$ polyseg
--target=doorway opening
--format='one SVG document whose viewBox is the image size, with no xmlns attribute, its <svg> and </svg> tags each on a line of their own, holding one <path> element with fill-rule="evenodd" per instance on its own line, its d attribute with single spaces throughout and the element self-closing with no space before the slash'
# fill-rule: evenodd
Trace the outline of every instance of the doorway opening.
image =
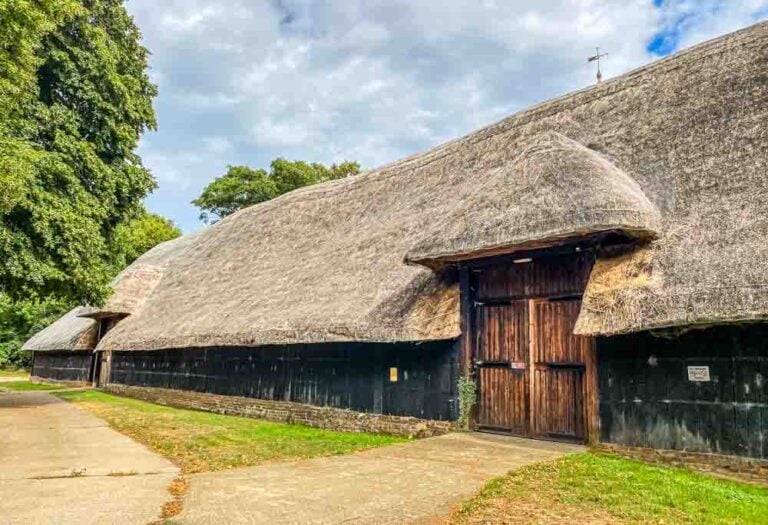
<svg viewBox="0 0 768 525">
<path fill-rule="evenodd" d="M 593 261 L 592 253 L 573 253 L 494 262 L 485 261 L 469 268 L 470 321 L 472 362 L 478 384 L 478 400 L 474 420 L 477 430 L 507 433 L 520 436 L 580 442 L 584 442 L 597 437 L 597 394 L 595 342 L 593 338 L 574 335 L 573 329 L 581 307 L 581 299 Z"/>
</svg>

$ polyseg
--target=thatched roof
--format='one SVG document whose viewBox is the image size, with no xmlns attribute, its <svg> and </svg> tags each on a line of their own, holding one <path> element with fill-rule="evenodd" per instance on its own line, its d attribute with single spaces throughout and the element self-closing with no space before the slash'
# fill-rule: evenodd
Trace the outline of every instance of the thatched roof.
<svg viewBox="0 0 768 525">
<path fill-rule="evenodd" d="M 66 351 L 93 350 L 97 343 L 98 325 L 96 321 L 80 317 L 84 310 L 81 306 L 72 310 L 46 328 L 37 333 L 24 344 L 23 351 Z"/>
<path fill-rule="evenodd" d="M 659 61 L 618 78 L 535 107 L 438 148 L 352 178 L 302 189 L 234 214 L 202 232 L 185 252 L 173 259 L 142 306 L 108 333 L 99 348 L 133 350 L 196 346 L 301 343 L 328 341 L 406 341 L 450 338 L 459 335 L 457 291 L 452 271 L 405 263 L 406 258 L 436 267 L 465 255 L 521 249 L 603 230 L 618 230 L 643 241 L 642 247 L 628 254 L 599 260 L 592 274 L 577 328 L 582 333 L 603 334 L 681 325 L 768 318 L 768 124 L 768 24 L 762 23 Z"/>
<path fill-rule="evenodd" d="M 635 181 L 596 152 L 556 132 L 548 131 L 533 136 L 529 144 L 523 146 L 519 154 L 508 163 L 487 170 L 461 199 L 456 208 L 442 216 L 408 252 L 406 260 L 436 267 L 442 263 L 528 248 L 535 248 L 558 243 L 564 239 L 611 231 L 619 231 L 641 239 L 656 237 L 661 227 L 659 210 L 648 199 Z"/>
<path fill-rule="evenodd" d="M 189 234 L 160 244 L 154 247 L 141 256 L 118 275 L 111 284 L 113 292 L 103 306 L 86 308 L 80 315 L 84 317 L 90 317 L 95 319 L 107 317 L 119 317 L 135 313 L 160 280 L 164 271 L 173 259 L 185 251 L 194 241 L 198 234 Z"/>
<path fill-rule="evenodd" d="M 98 323 L 96 319 L 115 316 L 120 317 L 137 312 L 144 300 L 151 292 L 159 281 L 164 270 L 172 259 L 180 254 L 193 242 L 197 234 L 190 234 L 159 244 L 141 256 L 116 277 L 111 284 L 114 291 L 102 307 L 77 307 L 51 325 L 37 333 L 25 343 L 23 349 L 29 351 L 49 351 L 94 350 L 98 341 Z"/>
</svg>

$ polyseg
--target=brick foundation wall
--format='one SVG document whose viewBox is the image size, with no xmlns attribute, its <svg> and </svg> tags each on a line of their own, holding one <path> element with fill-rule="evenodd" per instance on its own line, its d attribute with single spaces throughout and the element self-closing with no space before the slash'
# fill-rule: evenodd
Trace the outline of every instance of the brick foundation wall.
<svg viewBox="0 0 768 525">
<path fill-rule="evenodd" d="M 376 433 L 419 438 L 434 436 L 446 433 L 452 429 L 452 422 L 446 421 L 426 420 L 410 417 L 394 416 L 357 412 L 349 410 L 287 402 L 266 400 L 151 387 L 140 387 L 115 384 L 109 384 L 104 388 L 109 392 L 158 404 L 181 408 L 201 410 L 223 414 L 256 418 L 275 422 L 301 424 L 327 430 Z"/>
<path fill-rule="evenodd" d="M 596 449 L 613 453 L 631 459 L 639 460 L 650 463 L 694 470 L 719 477 L 768 486 L 768 460 L 727 455 L 676 450 L 655 449 L 640 447 L 633 447 L 604 443 L 595 447 Z"/>
</svg>

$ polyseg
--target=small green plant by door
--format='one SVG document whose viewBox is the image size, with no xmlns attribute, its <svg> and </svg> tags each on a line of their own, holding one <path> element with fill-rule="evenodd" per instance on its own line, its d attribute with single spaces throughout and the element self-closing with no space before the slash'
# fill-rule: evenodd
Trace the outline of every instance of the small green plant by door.
<svg viewBox="0 0 768 525">
<path fill-rule="evenodd" d="M 464 376 L 459 378 L 458 384 L 459 406 L 459 413 L 458 424 L 459 428 L 465 430 L 469 429 L 469 421 L 471 412 L 476 402 L 477 389 L 477 385 L 473 377 L 471 376 Z"/>
</svg>

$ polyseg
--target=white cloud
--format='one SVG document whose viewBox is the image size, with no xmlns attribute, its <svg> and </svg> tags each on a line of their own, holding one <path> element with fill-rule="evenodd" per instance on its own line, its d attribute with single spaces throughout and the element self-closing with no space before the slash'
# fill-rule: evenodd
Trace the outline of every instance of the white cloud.
<svg viewBox="0 0 768 525">
<path fill-rule="evenodd" d="M 325 162 L 353 159 L 370 168 L 439 144 L 542 100 L 588 85 L 594 81 L 594 66 L 584 60 L 598 45 L 610 54 L 602 69 L 608 78 L 655 58 L 646 46 L 663 29 L 683 46 L 750 24 L 765 7 L 768 0 L 669 0 L 658 9 L 651 0 L 507 0 L 350 0 L 326 3 L 301 0 L 163 0 L 131 0 L 128 5 L 144 34 L 160 95 L 157 101 L 159 131 L 140 148 L 146 164 L 152 168 L 161 186 L 149 203 L 188 229 L 196 227 L 197 212 L 188 204 L 206 183 L 223 172 L 227 163 L 266 166 L 275 156 Z"/>
<path fill-rule="evenodd" d="M 202 139 L 203 144 L 206 150 L 211 153 L 220 155 L 228 152 L 232 150 L 232 145 L 230 141 L 223 137 L 211 136 L 213 137 L 206 137 Z"/>
<path fill-rule="evenodd" d="M 206 21 L 222 15 L 224 11 L 222 6 L 214 5 L 208 6 L 201 9 L 194 9 L 183 12 L 174 11 L 165 13 L 161 18 L 161 24 L 168 30 L 172 32 L 187 32 L 202 28 Z"/>
</svg>

